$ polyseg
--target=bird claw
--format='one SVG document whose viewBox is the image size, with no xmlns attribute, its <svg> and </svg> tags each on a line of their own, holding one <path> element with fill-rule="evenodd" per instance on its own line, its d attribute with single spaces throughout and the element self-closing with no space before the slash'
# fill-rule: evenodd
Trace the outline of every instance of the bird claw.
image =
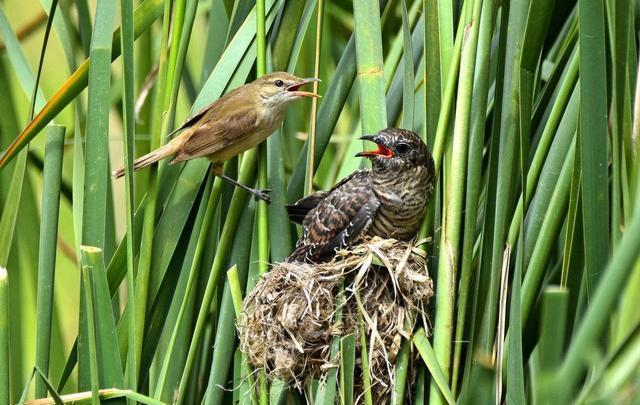
<svg viewBox="0 0 640 405">
<path fill-rule="evenodd" d="M 268 189 L 263 189 L 261 190 L 253 190 L 254 197 L 256 201 L 260 199 L 268 204 L 271 202 L 269 194 L 272 190 Z"/>
</svg>

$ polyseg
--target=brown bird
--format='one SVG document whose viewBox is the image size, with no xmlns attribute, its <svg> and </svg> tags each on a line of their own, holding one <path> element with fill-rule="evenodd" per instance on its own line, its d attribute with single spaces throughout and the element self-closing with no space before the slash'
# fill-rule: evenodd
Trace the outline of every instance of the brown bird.
<svg viewBox="0 0 640 405">
<path fill-rule="evenodd" d="M 287 207 L 290 219 L 303 225 L 303 233 L 287 262 L 320 262 L 329 259 L 339 250 L 357 243 L 362 236 L 375 236 L 405 240 L 415 237 L 422 221 L 427 203 L 432 191 L 435 178 L 434 162 L 427 147 L 415 133 L 404 129 L 388 128 L 374 135 L 364 136 L 360 139 L 376 142 L 377 150 L 362 152 L 355 155 L 370 158 L 373 169 L 358 170 L 341 181 L 328 191 L 316 192 Z"/>
<path fill-rule="evenodd" d="M 318 97 L 316 93 L 300 91 L 301 86 L 319 79 L 313 78 L 302 79 L 285 72 L 275 72 L 263 76 L 250 83 L 235 89 L 220 98 L 190 118 L 181 126 L 172 132 L 169 136 L 181 131 L 183 132 L 163 146 L 135 160 L 134 170 L 148 166 L 166 157 L 173 156 L 172 164 L 202 157 L 206 157 L 213 162 L 213 173 L 218 176 L 264 200 L 269 201 L 268 190 L 255 190 L 239 183 L 221 173 L 223 162 L 259 144 L 275 131 L 282 122 L 286 108 L 292 101 L 305 97 Z M 113 177 L 118 178 L 124 176 L 124 167 L 113 172 Z"/>
</svg>

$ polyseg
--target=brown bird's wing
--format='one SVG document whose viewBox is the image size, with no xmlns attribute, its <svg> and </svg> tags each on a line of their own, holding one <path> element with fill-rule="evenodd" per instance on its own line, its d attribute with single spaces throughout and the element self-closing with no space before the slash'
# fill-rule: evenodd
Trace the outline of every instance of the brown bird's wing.
<svg viewBox="0 0 640 405">
<path fill-rule="evenodd" d="M 181 126 L 175 129 L 167 135 L 167 138 L 170 138 L 176 134 L 176 133 L 192 126 L 198 121 L 204 117 L 206 113 L 210 111 L 212 107 L 212 103 L 202 109 L 192 116 L 187 119 Z"/>
<path fill-rule="evenodd" d="M 286 206 L 290 221 L 300 224 L 302 224 L 306 215 L 320 203 L 325 197 L 338 188 L 355 177 L 362 175 L 363 172 L 368 172 L 368 170 L 364 169 L 354 172 L 337 183 L 334 187 L 327 191 L 319 191 L 308 195 L 297 201 L 296 203 Z"/>
<path fill-rule="evenodd" d="M 199 126 L 194 124 L 192 131 L 173 161 L 178 162 L 188 160 L 199 157 L 207 156 L 226 148 L 237 142 L 247 134 L 253 132 L 257 124 L 257 117 L 255 109 L 248 105 L 235 109 L 232 114 L 227 113 L 223 116 L 217 117 L 212 110 L 201 117 Z"/>
<path fill-rule="evenodd" d="M 168 138 L 183 130 L 194 126 L 198 121 L 202 120 L 203 122 L 212 119 L 215 115 L 219 115 L 219 107 L 223 104 L 239 104 L 233 102 L 238 98 L 239 90 L 245 86 L 241 86 L 229 92 L 191 116 L 180 126 L 167 135 Z"/>
<path fill-rule="evenodd" d="M 332 189 L 306 216 L 303 223 L 304 231 L 295 249 L 287 260 L 296 261 L 318 262 L 331 257 L 335 252 L 356 242 L 372 223 L 375 213 L 379 206 L 379 201 L 372 191 L 368 177 L 369 171 L 359 171 Z"/>
</svg>

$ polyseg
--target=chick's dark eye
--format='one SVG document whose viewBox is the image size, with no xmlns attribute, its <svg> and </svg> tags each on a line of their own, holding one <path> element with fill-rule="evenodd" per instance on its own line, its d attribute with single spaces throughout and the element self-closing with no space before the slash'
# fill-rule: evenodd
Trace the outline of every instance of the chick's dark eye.
<svg viewBox="0 0 640 405">
<path fill-rule="evenodd" d="M 274 86 L 281 87 L 284 85 L 284 82 L 281 80 L 276 80 L 274 84 L 276 85 Z"/>
<path fill-rule="evenodd" d="M 397 145 L 396 149 L 399 154 L 404 154 L 408 152 L 409 152 L 410 148 L 408 144 L 404 143 L 401 143 Z"/>
</svg>

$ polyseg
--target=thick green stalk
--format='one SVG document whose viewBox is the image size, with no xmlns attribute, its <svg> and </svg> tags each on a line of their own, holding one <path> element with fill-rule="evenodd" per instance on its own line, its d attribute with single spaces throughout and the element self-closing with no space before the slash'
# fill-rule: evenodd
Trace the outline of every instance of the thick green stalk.
<svg viewBox="0 0 640 405">
<path fill-rule="evenodd" d="M 365 323 L 362 316 L 362 314 L 359 309 L 357 314 L 361 348 L 360 355 L 362 374 L 362 383 L 364 394 L 364 403 L 367 405 L 373 405 L 372 395 L 371 388 L 372 390 L 369 362 L 369 356 L 367 346 L 367 341 L 365 327 Z"/>
<path fill-rule="evenodd" d="M 454 45 L 454 52 L 452 60 L 447 73 L 447 79 L 443 88 L 442 101 L 438 117 L 438 121 L 434 138 L 432 153 L 435 165 L 436 173 L 439 173 L 442 165 L 442 158 L 444 151 L 447 133 L 449 132 L 450 119 L 454 104 L 459 69 L 461 57 L 464 27 L 463 20 L 458 23 L 458 29 Z"/>
<path fill-rule="evenodd" d="M 459 263 L 459 246 L 462 222 L 463 198 L 465 187 L 466 169 L 472 95 L 480 14 L 482 7 L 482 0 L 477 0 L 473 3 L 473 15 L 467 15 L 467 24 L 463 32 L 456 114 L 454 124 L 451 164 L 449 171 L 450 177 L 446 182 L 446 205 L 438 266 L 438 288 L 436 294 L 436 316 L 434 328 L 434 348 L 436 356 L 447 379 L 451 377 L 452 342 L 454 324 L 454 315 L 456 298 L 456 275 Z M 430 403 L 436 404 L 445 402 L 435 381 L 431 386 Z"/>
<path fill-rule="evenodd" d="M 403 339 L 402 344 L 397 356 L 395 365 L 392 400 L 392 404 L 396 405 L 404 403 L 405 393 L 407 386 L 407 381 L 409 357 L 409 352 L 411 343 L 408 339 Z"/>
<path fill-rule="evenodd" d="M 168 104 L 167 120 L 165 121 L 166 131 L 174 126 L 176 106 L 181 80 L 184 75 L 185 69 L 185 61 L 190 42 L 193 27 L 198 3 L 196 0 L 192 0 L 185 4 L 180 1 L 177 5 L 182 16 L 180 20 L 180 24 L 174 23 L 174 29 L 176 29 L 173 33 L 172 43 L 177 43 L 179 46 L 172 46 L 169 61 L 169 66 L 173 66 L 173 71 L 170 78 L 171 85 L 167 94 Z M 178 36 L 177 27 L 181 28 Z"/>
<path fill-rule="evenodd" d="M 81 244 L 104 250 L 105 246 L 107 223 L 107 207 L 109 172 L 109 98 L 111 82 L 111 51 L 113 24 L 115 16 L 115 3 L 105 2 L 100 2 L 96 10 L 95 22 L 91 44 L 89 72 L 87 122 L 85 152 L 85 161 L 91 163 L 84 166 L 83 187 Z M 87 378 L 93 375 L 87 371 L 93 367 L 91 355 L 91 342 L 80 337 L 78 347 L 79 389 L 85 389 L 94 384 Z M 91 332 L 84 336 L 91 339 Z"/>
<path fill-rule="evenodd" d="M 261 200 L 257 206 L 259 253 L 258 258 L 259 273 L 264 274 L 268 269 L 269 254 L 268 231 L 268 222 L 267 203 Z M 265 0 L 258 0 L 256 3 L 256 14 L 257 30 L 256 34 L 257 42 L 257 68 L 258 76 L 266 75 L 266 65 Z M 264 142 L 258 146 L 258 183 L 260 189 L 268 189 L 267 143 Z"/>
<path fill-rule="evenodd" d="M 115 3 L 105 2 L 99 2 L 97 9 L 91 47 L 91 62 L 89 66 L 89 82 L 88 89 L 89 101 L 87 115 L 87 126 L 85 159 L 92 164 L 85 165 L 82 237 L 82 244 L 104 249 L 107 211 L 108 152 L 109 116 L 109 97 L 104 97 L 110 93 L 111 79 L 110 75 L 112 35 L 115 12 Z"/>
<path fill-rule="evenodd" d="M 506 347 L 507 358 L 505 362 L 500 358 L 497 360 L 503 362 L 506 372 L 506 403 L 516 405 L 525 405 L 525 384 L 521 326 L 523 323 L 520 312 L 521 285 L 523 267 L 519 262 L 515 266 L 511 289 L 509 312 L 509 327 L 511 328 L 510 339 L 503 342 Z M 496 381 L 496 384 L 501 384 L 503 381 Z"/>
<path fill-rule="evenodd" d="M 567 316 L 569 300 L 568 290 L 563 287 L 549 286 L 543 291 L 542 304 L 541 330 L 537 353 L 541 383 L 539 389 L 540 403 L 550 403 L 554 401 L 555 395 L 551 392 L 546 391 L 546 387 L 549 383 L 548 379 L 556 369 L 562 359 L 566 335 Z"/>
<path fill-rule="evenodd" d="M 402 0 L 401 4 L 402 12 L 402 28 L 403 50 L 403 83 L 402 106 L 403 106 L 402 123 L 403 128 L 413 130 L 414 119 L 415 93 L 415 82 L 414 61 L 412 37 L 408 14 L 405 0 Z"/>
<path fill-rule="evenodd" d="M 317 115 L 318 99 L 313 97 L 311 111 L 309 135 L 309 147 L 307 150 L 307 172 L 305 188 L 308 194 L 313 193 L 313 183 L 315 167 L 315 143 L 317 127 Z M 319 78 L 320 72 L 321 39 L 322 33 L 324 10 L 324 0 L 318 0 L 316 14 L 317 14 L 316 23 L 315 53 L 314 70 L 314 77 Z M 317 81 L 313 83 L 313 90 L 317 95 L 318 89 L 318 83 Z"/>
<path fill-rule="evenodd" d="M 355 26 L 356 52 L 358 79 L 360 94 L 360 105 L 362 129 L 364 134 L 371 134 L 387 127 L 383 72 L 384 70 L 381 31 L 381 23 L 378 0 L 369 1 L 365 0 L 354 0 L 353 7 Z"/>
<path fill-rule="evenodd" d="M 462 247 L 461 272 L 458 294 L 458 310 L 456 316 L 455 343 L 451 384 L 453 391 L 457 392 L 459 378 L 463 364 L 461 359 L 465 333 L 465 324 L 467 317 L 467 308 L 469 299 L 472 275 L 472 265 L 474 254 L 474 245 L 476 241 L 476 227 L 482 181 L 482 167 L 487 105 L 488 101 L 491 40 L 495 19 L 495 1 L 484 1 L 483 3 L 479 28 L 474 84 L 470 117 L 469 151 L 468 158 L 464 218 L 464 225 Z"/>
<path fill-rule="evenodd" d="M 258 239 L 258 270 L 261 275 L 268 271 L 269 255 L 269 242 L 268 219 L 267 202 L 262 201 L 258 201 L 256 213 L 257 217 Z M 257 48 L 257 75 L 260 76 L 266 74 L 266 57 L 265 0 L 256 0 L 256 18 L 257 28 L 256 32 Z M 262 142 L 258 147 L 258 188 L 263 189 L 268 189 L 267 142 Z M 262 369 L 259 378 L 259 400 L 261 405 L 268 405 L 268 385 Z"/>
<path fill-rule="evenodd" d="M 0 404 L 10 404 L 10 357 L 9 334 L 9 300 L 8 277 L 8 272 L 4 267 L 0 266 Z"/>
<path fill-rule="evenodd" d="M 354 376 L 356 357 L 356 342 L 355 335 L 352 333 L 341 338 L 340 366 L 339 370 L 340 376 L 340 393 L 341 405 L 353 405 L 354 401 L 353 395 L 354 387 Z"/>
<path fill-rule="evenodd" d="M 438 25 L 437 25 L 439 33 L 438 37 L 439 43 L 440 74 L 441 72 L 440 82 L 445 84 L 448 79 L 447 77 L 452 61 L 453 55 L 455 52 L 454 47 L 454 1 L 450 0 L 437 0 L 437 13 Z M 441 86 L 441 96 L 444 97 L 445 87 Z"/>
<path fill-rule="evenodd" d="M 91 267 L 83 266 L 82 269 L 82 283 L 84 292 L 85 300 L 87 323 L 87 338 L 89 357 L 89 364 L 90 384 L 92 395 L 92 404 L 96 405 L 100 404 L 99 395 L 99 387 L 98 364 L 96 344 L 95 323 L 93 299 L 93 294 L 91 278 Z"/>
<path fill-rule="evenodd" d="M 64 137 L 65 127 L 54 126 L 48 131 L 43 174 L 44 178 L 42 196 L 42 208 L 38 271 L 37 301 L 36 318 L 36 365 L 45 375 L 49 376 L 49 363 L 51 347 L 51 336 L 53 305 L 54 281 L 58 228 L 59 209 Z M 36 382 L 35 394 L 37 398 L 46 396 L 46 386 L 39 378 Z"/>
<path fill-rule="evenodd" d="M 105 272 L 103 253 L 100 249 L 89 246 L 81 246 L 81 260 L 83 271 L 86 269 L 91 289 L 85 291 L 85 302 L 92 313 L 86 312 L 86 342 L 88 342 L 88 351 L 90 370 L 92 369 L 93 353 L 94 349 L 97 363 L 98 381 L 100 387 L 118 387 L 123 386 L 124 380 L 120 358 L 112 304 Z M 95 339 L 95 347 L 92 348 L 91 339 Z M 88 303 L 90 298 L 92 303 Z"/>
<path fill-rule="evenodd" d="M 87 113 L 87 127 L 86 160 L 92 163 L 85 166 L 84 181 L 85 198 L 83 208 L 82 243 L 104 249 L 105 240 L 107 201 L 107 186 L 109 167 L 108 159 L 109 113 L 111 78 L 110 70 L 111 66 L 111 38 L 115 13 L 115 4 L 99 3 L 96 13 L 96 21 L 91 43 L 91 62 L 89 66 L 89 105 Z"/>
<path fill-rule="evenodd" d="M 607 77 L 605 47 L 605 20 L 603 3 L 586 0 L 578 0 L 579 18 L 580 68 L 580 114 L 579 137 L 582 165 L 582 198 L 586 273 L 590 288 L 596 285 L 602 271 L 608 261 L 609 253 L 609 206 L 608 161 L 607 83 L 602 78 Z"/>
<path fill-rule="evenodd" d="M 424 29 L 424 44 L 423 65 L 425 66 L 422 80 L 425 84 L 423 100 L 424 108 L 422 116 L 424 131 L 424 139 L 429 147 L 433 146 L 435 135 L 439 120 L 439 115 L 441 111 L 442 88 L 443 84 L 441 80 L 440 61 L 440 47 L 438 13 L 434 12 L 422 12 L 425 27 L 434 27 L 431 29 Z M 436 8 L 437 4 L 437 0 L 422 0 L 422 10 L 431 10 Z M 428 76 L 431 80 L 426 80 Z"/>
<path fill-rule="evenodd" d="M 581 166 L 579 158 L 574 160 L 574 164 L 570 189 L 569 202 L 564 240 L 561 275 L 560 276 L 560 287 L 567 288 L 570 280 L 581 278 L 582 274 L 582 270 L 576 271 L 575 266 L 576 256 L 582 256 L 582 252 L 578 253 L 581 245 L 578 234 L 578 224 L 580 224 L 579 212 L 580 204 Z M 577 296 L 578 291 L 574 291 L 574 296 Z"/>
<path fill-rule="evenodd" d="M 121 24 L 121 45 L 123 60 L 123 122 L 124 131 L 123 136 L 125 176 L 125 200 L 127 236 L 126 240 L 127 260 L 127 291 L 129 308 L 135 308 L 135 247 L 134 218 L 135 210 L 134 203 L 135 195 L 133 177 L 133 162 L 135 154 L 135 141 L 134 82 L 135 78 L 134 53 L 134 35 L 133 4 L 132 0 L 121 0 L 120 4 Z M 129 316 L 128 345 L 128 374 L 127 379 L 129 388 L 133 390 L 137 389 L 137 380 L 138 360 L 135 342 L 136 316 Z"/>
<path fill-rule="evenodd" d="M 258 76 L 266 75 L 266 26 L 265 21 L 266 17 L 265 12 L 265 0 L 256 0 L 256 32 L 257 46 L 256 63 Z"/>
</svg>

